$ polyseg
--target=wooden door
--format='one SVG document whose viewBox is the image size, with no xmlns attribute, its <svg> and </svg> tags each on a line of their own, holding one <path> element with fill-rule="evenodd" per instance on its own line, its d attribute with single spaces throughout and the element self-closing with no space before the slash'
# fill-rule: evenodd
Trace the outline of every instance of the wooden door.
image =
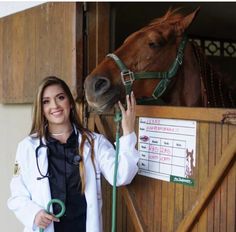
<svg viewBox="0 0 236 232">
<path fill-rule="evenodd" d="M 236 110 L 220 109 L 198 108 L 168 107 L 148 106 L 138 106 L 137 113 L 137 117 L 148 117 L 174 119 L 192 120 L 197 122 L 196 151 L 196 165 L 193 178 L 195 182 L 195 186 L 188 186 L 177 183 L 173 183 L 139 175 L 138 174 L 129 186 L 118 188 L 118 202 L 117 231 L 122 232 L 146 231 L 149 232 L 176 232 L 192 231 L 201 232 L 205 231 L 212 232 L 221 231 L 228 232 L 235 231 L 236 227 L 235 221 L 236 201 L 236 168 L 235 164 L 236 144 L 236 126 L 229 122 L 235 123 L 235 118 Z M 95 119 L 95 126 L 105 133 L 110 129 L 114 131 L 108 132 L 107 136 L 114 136 L 115 128 L 113 121 L 113 115 L 105 115 L 99 116 L 91 114 Z M 105 231 L 110 231 L 111 199 L 110 186 L 104 181 L 103 189 L 104 197 L 104 217 Z M 138 135 L 138 123 L 136 130 Z M 224 123 L 221 122 L 224 117 Z M 110 125 L 108 129 L 106 125 Z"/>
</svg>

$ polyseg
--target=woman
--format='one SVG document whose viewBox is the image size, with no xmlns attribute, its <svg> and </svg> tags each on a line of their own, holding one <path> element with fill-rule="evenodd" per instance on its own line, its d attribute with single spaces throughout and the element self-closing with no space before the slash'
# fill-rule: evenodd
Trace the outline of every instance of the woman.
<svg viewBox="0 0 236 232">
<path fill-rule="evenodd" d="M 102 232 L 102 221 L 101 208 L 102 204 L 101 193 L 101 173 L 111 185 L 112 184 L 114 167 L 115 151 L 111 143 L 103 136 L 83 128 L 79 120 L 75 102 L 71 93 L 68 87 L 64 81 L 56 77 L 51 76 L 44 79 L 39 86 L 34 105 L 33 121 L 31 130 L 29 136 L 19 143 L 17 150 L 14 175 L 10 184 L 11 190 L 11 196 L 8 201 L 8 207 L 15 213 L 17 217 L 25 226 L 24 232 L 37 231 L 41 228 L 45 229 L 45 232 L 86 232 Z M 135 116 L 135 99 L 132 93 L 131 97 L 127 96 L 127 110 L 125 110 L 119 101 L 118 104 L 122 113 L 122 123 L 123 135 L 120 139 L 119 166 L 118 165 L 117 185 L 124 185 L 130 183 L 138 170 L 137 163 L 139 158 L 139 154 L 135 148 L 136 142 L 136 136 L 134 132 Z M 48 203 L 53 197 L 61 200 L 65 203 L 66 209 L 65 215 L 58 220 L 54 215 L 58 213 L 60 206 L 53 204 L 53 214 L 46 213 L 45 209 Z"/>
</svg>

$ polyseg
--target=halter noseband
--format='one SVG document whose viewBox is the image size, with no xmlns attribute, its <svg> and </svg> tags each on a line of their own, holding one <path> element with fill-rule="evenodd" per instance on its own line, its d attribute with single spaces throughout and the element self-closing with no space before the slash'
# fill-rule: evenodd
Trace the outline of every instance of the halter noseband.
<svg viewBox="0 0 236 232">
<path fill-rule="evenodd" d="M 171 80 L 171 78 L 175 76 L 179 68 L 182 64 L 184 55 L 184 51 L 187 41 L 188 40 L 186 35 L 184 35 L 180 43 L 177 51 L 177 55 L 174 61 L 170 67 L 168 71 L 160 72 L 139 72 L 135 73 L 126 67 L 124 63 L 122 62 L 118 56 L 113 53 L 107 54 L 107 56 L 113 59 L 119 68 L 121 72 L 121 78 L 122 82 L 125 86 L 126 94 L 130 94 L 130 93 L 132 89 L 132 85 L 135 80 L 148 79 L 161 79 L 161 80 L 157 85 L 152 94 L 152 97 L 145 98 L 143 99 L 139 99 L 138 103 L 148 103 L 151 101 L 158 101 L 163 94 L 167 88 Z"/>
</svg>

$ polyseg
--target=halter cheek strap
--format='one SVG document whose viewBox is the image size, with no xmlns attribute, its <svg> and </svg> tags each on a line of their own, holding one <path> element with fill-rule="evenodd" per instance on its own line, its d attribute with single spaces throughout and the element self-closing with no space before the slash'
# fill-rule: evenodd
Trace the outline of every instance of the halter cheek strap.
<svg viewBox="0 0 236 232">
<path fill-rule="evenodd" d="M 126 94 L 130 94 L 130 93 L 132 89 L 133 82 L 136 80 L 147 79 L 161 79 L 154 90 L 151 97 L 139 100 L 138 103 L 146 103 L 157 102 L 163 94 L 167 88 L 171 80 L 176 74 L 180 66 L 182 65 L 184 56 L 184 50 L 188 39 L 186 35 L 184 35 L 180 43 L 177 51 L 177 55 L 174 61 L 170 67 L 168 71 L 160 72 L 139 72 L 135 73 L 128 69 L 118 56 L 113 53 L 108 54 L 107 56 L 113 59 L 116 64 L 119 68 L 121 72 L 120 74 L 121 76 L 121 80 L 125 87 Z"/>
</svg>

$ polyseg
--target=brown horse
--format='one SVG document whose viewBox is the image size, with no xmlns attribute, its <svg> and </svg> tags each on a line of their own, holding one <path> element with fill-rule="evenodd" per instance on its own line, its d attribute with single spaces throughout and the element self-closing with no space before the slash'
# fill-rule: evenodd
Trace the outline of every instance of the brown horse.
<svg viewBox="0 0 236 232">
<path fill-rule="evenodd" d="M 197 45 L 189 41 L 186 35 L 186 31 L 196 16 L 199 9 L 185 16 L 179 13 L 178 9 L 175 10 L 170 10 L 161 18 L 155 20 L 147 26 L 130 35 L 118 49 L 113 54 L 109 54 L 85 79 L 85 93 L 88 104 L 97 111 L 102 111 L 109 110 L 119 99 L 123 101 L 125 95 L 132 89 L 139 103 L 144 104 L 162 104 L 176 106 L 192 106 L 215 107 L 235 107 L 235 98 L 229 88 L 226 88 L 225 80 L 216 73 L 207 62 L 205 57 Z"/>
</svg>

